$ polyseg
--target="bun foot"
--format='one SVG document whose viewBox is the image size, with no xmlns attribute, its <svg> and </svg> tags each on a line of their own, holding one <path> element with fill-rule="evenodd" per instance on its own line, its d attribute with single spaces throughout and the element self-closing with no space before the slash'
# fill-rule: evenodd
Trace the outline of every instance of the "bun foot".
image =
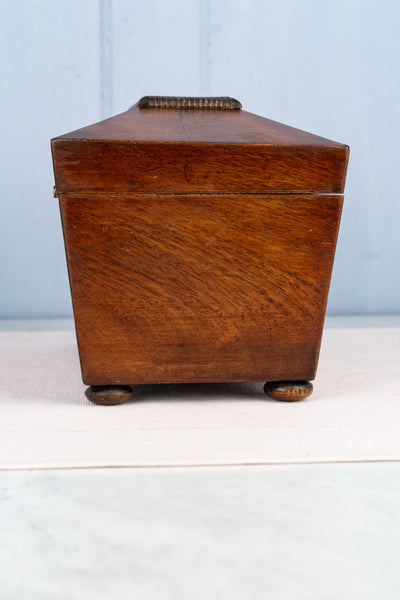
<svg viewBox="0 0 400 600">
<path fill-rule="evenodd" d="M 90 386 L 85 392 L 86 397 L 92 402 L 99 405 L 117 405 L 122 404 L 130 400 L 133 396 L 133 392 L 131 387 L 127 385 L 116 385 L 114 386 Z"/>
<path fill-rule="evenodd" d="M 288 402 L 295 402 L 306 398 L 312 394 L 313 390 L 313 386 L 311 382 L 303 381 L 294 381 L 290 382 L 286 381 L 278 381 L 276 382 L 266 382 L 264 386 L 264 391 L 266 395 L 278 400 Z"/>
</svg>

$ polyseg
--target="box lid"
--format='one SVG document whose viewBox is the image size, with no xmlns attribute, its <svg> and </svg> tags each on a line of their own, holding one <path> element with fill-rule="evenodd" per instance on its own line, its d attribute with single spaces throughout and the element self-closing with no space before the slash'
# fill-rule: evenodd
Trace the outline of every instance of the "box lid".
<svg viewBox="0 0 400 600">
<path fill-rule="evenodd" d="M 231 98 L 144 97 L 127 112 L 53 139 L 52 147 L 57 193 L 91 193 L 95 192 L 144 193 L 260 193 L 264 192 L 343 193 L 349 150 L 347 146 L 270 120 L 242 110 L 239 102 Z"/>
</svg>

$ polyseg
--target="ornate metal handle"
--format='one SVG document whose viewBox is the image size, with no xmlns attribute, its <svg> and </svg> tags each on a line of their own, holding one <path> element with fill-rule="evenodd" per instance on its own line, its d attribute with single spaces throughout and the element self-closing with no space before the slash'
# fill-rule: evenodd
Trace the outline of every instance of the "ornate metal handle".
<svg viewBox="0 0 400 600">
<path fill-rule="evenodd" d="M 217 109 L 224 110 L 241 109 L 242 107 L 241 103 L 236 99 L 229 97 L 183 97 L 161 96 L 146 96 L 141 98 L 138 104 L 139 108 L 160 108 L 167 109 L 171 108 L 180 109 Z"/>
</svg>

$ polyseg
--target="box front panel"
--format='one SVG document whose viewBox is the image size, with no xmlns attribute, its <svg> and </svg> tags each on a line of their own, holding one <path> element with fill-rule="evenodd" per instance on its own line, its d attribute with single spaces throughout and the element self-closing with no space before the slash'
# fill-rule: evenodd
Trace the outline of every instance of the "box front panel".
<svg viewBox="0 0 400 600">
<path fill-rule="evenodd" d="M 177 195 L 93 194 L 63 196 L 60 201 L 83 378 L 86 384 L 246 381 L 312 379 L 315 374 L 342 204 L 342 195 Z"/>
</svg>

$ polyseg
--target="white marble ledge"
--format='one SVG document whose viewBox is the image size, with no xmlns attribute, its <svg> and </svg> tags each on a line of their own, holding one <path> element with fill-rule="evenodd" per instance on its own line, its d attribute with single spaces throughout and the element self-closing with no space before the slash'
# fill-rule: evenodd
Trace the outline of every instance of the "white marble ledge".
<svg viewBox="0 0 400 600">
<path fill-rule="evenodd" d="M 203 600 L 207 598 L 234 600 L 270 598 L 274 600 L 337 600 L 344 597 L 353 600 L 398 600 L 400 587 L 400 463 L 363 464 L 233 467 L 217 468 L 101 469 L 56 471 L 0 472 L 1 598 L 8 600 L 92 600 L 138 598 L 142 600 Z"/>
</svg>

